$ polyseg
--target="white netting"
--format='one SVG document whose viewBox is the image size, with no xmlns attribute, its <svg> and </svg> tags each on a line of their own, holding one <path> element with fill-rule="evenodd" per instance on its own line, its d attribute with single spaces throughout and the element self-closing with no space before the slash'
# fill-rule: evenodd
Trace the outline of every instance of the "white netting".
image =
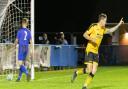
<svg viewBox="0 0 128 89">
<path fill-rule="evenodd" d="M 30 15 L 31 17 L 30 12 L 30 0 L 10 0 L 12 1 L 8 0 L 1 0 L 0 4 L 0 8 L 2 7 L 3 9 L 1 11 L 3 10 L 3 13 L 0 18 L 1 21 L 0 32 L 1 33 L 0 40 L 1 43 L 10 43 L 14 42 L 16 35 L 17 30 L 20 26 L 20 23 L 21 19 L 25 17 L 29 19 L 30 22 Z M 30 23 L 28 27 L 30 28 Z"/>
<path fill-rule="evenodd" d="M 31 16 L 30 10 L 31 6 L 30 7 L 31 3 L 31 0 L 0 0 L 0 63 L 1 69 L 12 68 L 15 66 L 16 66 L 16 59 L 17 59 L 16 57 L 17 53 L 16 55 L 16 50 L 13 45 L 9 43 L 14 43 L 16 36 L 17 31 L 20 27 L 20 23 L 22 18 L 28 18 L 29 20 L 29 24 L 28 28 L 32 27 L 31 26 L 30 20 Z"/>
</svg>

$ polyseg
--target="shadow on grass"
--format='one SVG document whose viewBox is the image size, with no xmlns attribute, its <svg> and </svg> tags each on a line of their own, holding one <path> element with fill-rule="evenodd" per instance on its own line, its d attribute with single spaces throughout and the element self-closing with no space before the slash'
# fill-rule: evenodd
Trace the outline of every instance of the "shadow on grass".
<svg viewBox="0 0 128 89">
<path fill-rule="evenodd" d="M 97 87 L 93 87 L 89 89 L 102 89 L 106 88 L 106 89 L 113 86 L 95 86 Z"/>
</svg>

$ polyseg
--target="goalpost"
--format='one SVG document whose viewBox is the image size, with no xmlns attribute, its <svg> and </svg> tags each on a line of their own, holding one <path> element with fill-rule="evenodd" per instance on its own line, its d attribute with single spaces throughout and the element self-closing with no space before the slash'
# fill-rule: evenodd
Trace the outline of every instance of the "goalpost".
<svg viewBox="0 0 128 89">
<path fill-rule="evenodd" d="M 12 69 L 16 67 L 17 63 L 17 57 L 16 50 L 13 46 L 12 44 L 13 44 L 16 38 L 17 31 L 20 27 L 20 22 L 22 18 L 28 18 L 29 20 L 29 24 L 28 28 L 31 30 L 33 46 L 32 49 L 34 52 L 34 0 L 0 0 L 0 72 L 5 69 Z M 34 79 L 34 70 L 33 59 L 31 59 L 31 79 Z"/>
<path fill-rule="evenodd" d="M 32 51 L 34 52 L 34 43 L 35 45 L 34 40 L 34 36 L 35 38 L 34 34 L 34 30 L 35 26 L 33 25 L 35 25 L 34 21 L 35 23 L 34 18 L 35 18 L 34 15 L 35 17 L 34 12 L 35 14 L 34 10 L 35 12 L 34 8 L 35 10 L 34 4 L 34 0 L 31 0 L 31 27 L 32 41 Z M 33 55 L 33 56 L 31 60 L 31 78 L 33 81 L 34 77 L 34 72 L 35 74 L 34 69 L 34 63 L 33 65 L 34 53 Z"/>
</svg>

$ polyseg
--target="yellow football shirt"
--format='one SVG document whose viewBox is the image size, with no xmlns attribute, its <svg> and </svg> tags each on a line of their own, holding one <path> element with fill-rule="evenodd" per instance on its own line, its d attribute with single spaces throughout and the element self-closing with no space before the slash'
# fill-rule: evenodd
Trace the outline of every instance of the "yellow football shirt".
<svg viewBox="0 0 128 89">
<path fill-rule="evenodd" d="M 87 45 L 86 50 L 87 53 L 90 52 L 97 54 L 98 54 L 98 50 L 100 45 L 103 38 L 104 33 L 106 32 L 106 28 L 103 28 L 98 25 L 98 24 L 92 24 L 89 29 L 88 29 L 86 33 L 92 38 L 96 40 L 96 44 L 92 43 L 94 42 L 89 41 Z"/>
</svg>

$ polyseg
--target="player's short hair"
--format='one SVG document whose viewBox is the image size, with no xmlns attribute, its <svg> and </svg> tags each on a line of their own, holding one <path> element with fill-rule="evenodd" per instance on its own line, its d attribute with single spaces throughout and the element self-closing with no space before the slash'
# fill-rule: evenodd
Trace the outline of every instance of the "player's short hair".
<svg viewBox="0 0 128 89">
<path fill-rule="evenodd" d="M 26 18 L 22 18 L 21 24 L 22 23 L 28 24 L 28 19 Z"/>
<path fill-rule="evenodd" d="M 98 18 L 98 22 L 99 21 L 103 19 L 108 17 L 107 16 L 105 13 L 101 13 Z"/>
</svg>

